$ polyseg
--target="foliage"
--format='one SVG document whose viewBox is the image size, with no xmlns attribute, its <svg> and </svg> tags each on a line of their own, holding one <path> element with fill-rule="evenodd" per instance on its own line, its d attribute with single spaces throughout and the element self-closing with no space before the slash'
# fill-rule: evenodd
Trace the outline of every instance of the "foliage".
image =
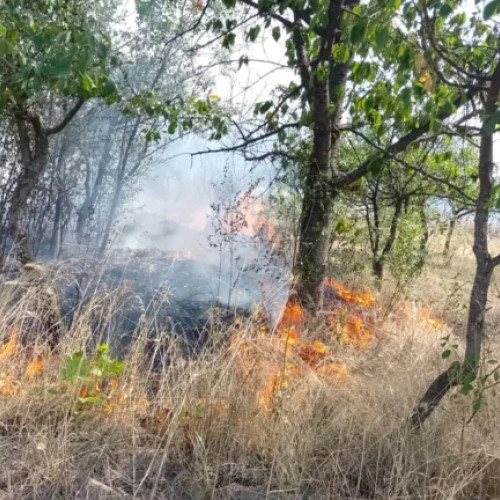
<svg viewBox="0 0 500 500">
<path fill-rule="evenodd" d="M 86 357 L 83 352 L 76 352 L 64 359 L 61 369 L 62 380 L 76 384 L 80 395 L 79 400 L 82 404 L 96 404 L 101 405 L 106 403 L 106 398 L 102 393 L 105 380 L 111 379 L 115 381 L 111 384 L 116 387 L 116 378 L 121 376 L 125 367 L 125 362 L 114 359 L 111 359 L 109 355 L 109 346 L 106 344 L 102 344 L 97 347 L 95 356 L 90 358 Z"/>
<path fill-rule="evenodd" d="M 35 4 L 30 1 L 8 0 L 0 4 L 0 109 L 22 106 L 39 97 L 42 92 L 52 91 L 61 96 L 77 96 L 84 99 L 95 97 L 105 97 L 109 103 L 115 102 L 117 98 L 115 85 L 109 75 L 109 61 L 110 41 L 107 36 L 94 30 L 88 12 L 92 8 L 88 1 L 74 0 L 63 2 L 52 0 L 41 0 Z"/>
<path fill-rule="evenodd" d="M 414 280 L 418 276 L 422 270 L 422 265 L 426 258 L 426 252 L 421 246 L 421 241 L 423 234 L 423 230 L 418 211 L 413 208 L 402 216 L 399 224 L 398 231 L 393 250 L 390 255 L 389 260 L 394 277 L 398 283 L 407 283 Z"/>
</svg>

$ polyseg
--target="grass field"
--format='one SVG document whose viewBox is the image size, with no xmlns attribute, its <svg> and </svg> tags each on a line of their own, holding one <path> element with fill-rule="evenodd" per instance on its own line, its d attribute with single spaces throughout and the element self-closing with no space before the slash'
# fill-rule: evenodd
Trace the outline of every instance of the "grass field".
<svg viewBox="0 0 500 500">
<path fill-rule="evenodd" d="M 186 358 L 177 340 L 165 340 L 167 363 L 161 372 L 154 372 L 145 352 L 144 324 L 122 366 L 92 347 L 83 361 L 76 353 L 89 347 L 91 307 L 81 314 L 62 338 L 56 355 L 51 355 L 41 343 L 21 344 L 23 321 L 41 314 L 40 304 L 33 306 L 36 289 L 13 301 L 6 290 L 0 299 L 0 330 L 5 338 L 0 354 L 0 498 L 106 498 L 253 499 L 260 498 L 403 499 L 475 499 L 500 498 L 500 437 L 497 426 L 500 415 L 500 397 L 488 392 L 485 405 L 471 421 L 473 395 L 452 394 L 420 431 L 411 430 L 405 422 L 431 379 L 461 352 L 461 337 L 465 323 L 469 289 L 474 265 L 467 234 L 458 235 L 451 258 L 443 263 L 438 240 L 428 267 L 404 296 L 388 281 L 372 303 L 353 301 L 328 321 L 299 327 L 296 316 L 273 333 L 267 330 L 258 316 L 240 320 L 223 331 L 214 328 L 209 342 L 197 357 Z M 500 324 L 497 279 L 492 288 L 488 346 L 491 358 L 497 349 L 495 338 Z M 448 360 L 441 360 L 441 338 L 449 335 L 459 345 Z M 355 278 L 346 275 L 342 280 L 346 288 Z M 361 319 L 362 325 L 349 321 L 350 313 Z"/>
</svg>

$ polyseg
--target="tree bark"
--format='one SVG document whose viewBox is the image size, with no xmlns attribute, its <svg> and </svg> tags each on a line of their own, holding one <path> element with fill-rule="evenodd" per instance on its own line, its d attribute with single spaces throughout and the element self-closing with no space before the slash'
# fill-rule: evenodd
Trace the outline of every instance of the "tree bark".
<svg viewBox="0 0 500 500">
<path fill-rule="evenodd" d="M 445 243 L 443 251 L 443 256 L 445 259 L 449 256 L 451 247 L 451 243 L 452 239 L 458 219 L 456 209 L 452 208 L 452 216 L 449 222 L 446 237 Z"/>
<path fill-rule="evenodd" d="M 396 199 L 388 237 L 381 251 L 380 250 L 381 233 L 382 229 L 380 223 L 378 200 L 378 185 L 376 185 L 371 200 L 373 211 L 373 223 L 372 225 L 367 211 L 367 222 L 369 226 L 371 248 L 373 253 L 372 262 L 372 270 L 376 280 L 376 285 L 380 290 L 382 283 L 385 263 L 391 251 L 396 240 L 397 232 L 398 227 L 405 199 L 406 198 L 398 198 Z"/>
<path fill-rule="evenodd" d="M 76 232 L 77 242 L 81 244 L 84 239 L 85 228 L 94 209 L 102 186 L 106 170 L 111 158 L 111 153 L 112 141 L 109 136 L 106 141 L 103 150 L 98 166 L 97 173 L 91 188 L 90 185 L 90 169 L 88 168 L 85 185 L 85 198 L 77 213 L 77 221 Z M 109 124 L 108 136 L 117 130 L 116 129 L 117 120 L 116 118 Z"/>
<path fill-rule="evenodd" d="M 8 227 L 16 252 L 19 262 L 24 265 L 33 261 L 34 257 L 29 245 L 27 230 L 23 226 L 23 221 L 30 196 L 37 184 L 49 161 L 49 136 L 59 133 L 68 125 L 84 104 L 84 99 L 78 99 L 74 106 L 62 119 L 58 124 L 50 128 L 44 128 L 40 115 L 25 108 L 17 108 L 13 110 L 13 116 L 17 127 L 19 152 L 21 160 L 21 172 L 16 186 L 12 195 L 8 219 Z"/>
<path fill-rule="evenodd" d="M 441 374 L 432 382 L 418 405 L 414 410 L 410 418 L 411 425 L 415 427 L 421 426 L 439 404 L 449 390 L 454 386 L 463 382 L 465 378 L 472 380 L 477 376 L 481 357 L 482 345 L 485 333 L 485 316 L 489 286 L 494 269 L 500 262 L 500 254 L 493 258 L 489 255 L 488 244 L 488 232 L 489 210 L 492 195 L 494 162 L 493 161 L 493 135 L 486 128 L 486 120 L 497 111 L 500 94 L 500 63 L 497 64 L 491 78 L 490 86 L 487 92 L 485 106 L 485 118 L 483 122 L 481 133 L 478 171 L 479 177 L 479 192 L 474 221 L 474 237 L 473 250 L 476 261 L 476 268 L 474 281 L 470 296 L 468 318 L 466 333 L 466 346 L 464 360 L 459 370 L 452 366 Z"/>
<path fill-rule="evenodd" d="M 12 196 L 9 217 L 9 231 L 13 241 L 19 261 L 23 265 L 33 261 L 33 255 L 29 246 L 27 231 L 23 228 L 23 219 L 29 198 L 48 162 L 49 148 L 49 138 L 41 123 L 40 117 L 36 115 L 28 115 L 26 110 L 17 110 L 16 115 L 16 121 L 21 159 L 21 171 L 19 179 Z M 33 149 L 31 146 L 29 125 L 31 125 L 34 142 Z"/>
<path fill-rule="evenodd" d="M 333 45 L 340 40 L 343 11 L 347 4 L 351 7 L 359 1 L 331 1 L 328 11 L 328 22 L 319 56 L 312 66 L 311 79 L 303 77 L 308 68 L 303 68 L 302 78 L 303 84 L 308 84 L 308 95 L 314 123 L 313 136 L 313 147 L 309 163 L 305 184 L 301 216 L 299 246 L 294 267 L 295 291 L 303 308 L 313 315 L 323 306 L 323 287 L 332 233 L 333 207 L 338 193 L 331 189 L 332 181 L 338 170 L 338 155 L 340 143 L 340 134 L 337 127 L 342 116 L 345 88 L 348 71 L 348 64 L 332 64 L 331 57 Z M 320 70 L 327 64 L 331 65 L 327 77 L 322 77 Z M 297 47 L 297 59 L 304 64 L 300 43 Z"/>
<path fill-rule="evenodd" d="M 111 233 L 111 229 L 115 219 L 117 210 L 120 202 L 123 186 L 124 177 L 121 171 L 118 174 L 116 181 L 115 188 L 108 215 L 105 224 L 104 232 L 102 237 L 101 244 L 99 250 L 99 256 L 102 257 L 105 253 L 107 247 L 109 243 Z"/>
<path fill-rule="evenodd" d="M 139 131 L 142 119 L 138 118 L 135 121 L 127 140 L 127 127 L 124 128 L 123 135 L 121 153 L 119 159 L 114 193 L 107 219 L 105 223 L 105 227 L 99 251 L 99 255 L 101 258 L 104 254 L 108 245 L 112 226 L 116 216 L 116 212 L 118 208 L 123 190 L 128 164 L 132 150 L 133 143 Z"/>
<path fill-rule="evenodd" d="M 62 244 L 64 200 L 65 194 L 65 176 L 64 172 L 65 164 L 65 158 L 69 145 L 69 141 L 64 140 L 60 148 L 55 170 L 56 196 L 54 215 L 49 251 L 50 257 L 54 259 L 58 257 Z"/>
<path fill-rule="evenodd" d="M 427 249 L 429 238 L 430 237 L 427 216 L 425 209 L 425 203 L 422 203 L 419 207 L 419 213 L 421 225 L 422 232 L 420 236 L 420 256 L 418 260 L 417 267 L 418 271 L 422 271 L 427 259 Z"/>
</svg>

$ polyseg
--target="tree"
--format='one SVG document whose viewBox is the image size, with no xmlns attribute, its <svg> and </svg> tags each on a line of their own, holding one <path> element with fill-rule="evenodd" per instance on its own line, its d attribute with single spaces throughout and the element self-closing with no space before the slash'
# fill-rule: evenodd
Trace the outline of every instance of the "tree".
<svg viewBox="0 0 500 500">
<path fill-rule="evenodd" d="M 294 266 L 295 290 L 303 306 L 313 314 L 322 307 L 323 285 L 327 268 L 326 264 L 332 232 L 332 220 L 337 197 L 346 187 L 356 182 L 387 159 L 393 159 L 413 143 L 435 133 L 440 125 L 478 92 L 474 88 L 466 92 L 440 84 L 432 91 L 424 68 L 417 65 L 421 56 L 416 41 L 419 35 L 409 21 L 403 30 L 393 19 L 399 17 L 411 19 L 414 10 L 412 2 L 374 0 L 362 4 L 358 0 L 328 1 L 283 1 L 224 0 L 224 4 L 230 8 L 241 7 L 248 17 L 242 23 L 232 19 L 211 23 L 213 30 L 221 36 L 226 47 L 234 45 L 236 27 L 253 22 L 257 14 L 257 23 L 245 31 L 247 39 L 255 41 L 260 32 L 269 29 L 274 39 L 279 40 L 284 34 L 289 66 L 298 77 L 291 75 L 289 85 L 279 85 L 273 99 L 255 104 L 255 113 L 262 121 L 250 127 L 237 126 L 239 138 L 236 144 L 221 150 L 242 150 L 250 161 L 280 158 L 285 166 L 298 160 L 293 151 L 305 149 L 301 145 L 308 141 L 310 154 L 305 167 L 299 246 Z M 364 128 L 379 136 L 384 136 L 389 128 L 396 131 L 393 142 L 362 159 L 350 170 L 343 170 L 339 156 L 339 149 L 343 136 Z M 256 151 L 256 144 L 268 144 L 270 139 L 275 139 L 272 148 Z M 344 124 L 345 111 L 349 113 L 351 123 Z M 249 60 L 242 57 L 239 62 L 245 64 Z M 298 148 L 289 147 L 294 142 Z"/>
<path fill-rule="evenodd" d="M 476 178 L 471 170 L 472 162 L 477 161 L 477 154 L 470 148 L 460 151 L 452 151 L 457 145 L 438 136 L 435 141 L 427 141 L 423 147 L 414 146 L 397 160 L 386 160 L 388 165 L 382 165 L 378 173 L 367 176 L 364 190 L 362 194 L 371 249 L 373 254 L 372 265 L 373 272 L 379 283 L 383 279 L 384 266 L 390 255 L 397 237 L 398 226 L 402 218 L 413 210 L 421 226 L 417 236 L 421 242 L 413 257 L 407 254 L 403 258 L 407 268 L 414 268 L 410 274 L 420 271 L 425 263 L 429 236 L 428 219 L 429 205 L 446 203 L 452 206 L 470 207 L 477 197 Z"/>
<path fill-rule="evenodd" d="M 482 20 L 477 13 L 468 16 L 459 10 L 459 6 L 437 2 L 421 2 L 417 14 L 422 36 L 422 49 L 426 50 L 426 63 L 435 77 L 451 86 L 467 89 L 477 89 L 480 97 L 474 101 L 480 122 L 479 137 L 479 156 L 477 170 L 479 190 L 475 208 L 473 249 L 476 262 L 475 275 L 470 296 L 466 336 L 466 348 L 463 362 L 455 362 L 432 382 L 411 417 L 413 426 L 420 426 L 432 413 L 452 386 L 461 385 L 464 393 L 472 391 L 472 383 L 478 375 L 481 359 L 483 342 L 485 335 L 485 320 L 488 292 L 493 271 L 500 262 L 500 255 L 490 256 L 488 244 L 488 221 L 495 194 L 493 175 L 493 136 L 500 121 L 500 47 L 495 25 L 488 20 L 500 10 L 500 1 L 494 0 L 486 5 Z M 480 401 L 473 406 L 476 413 L 480 406 Z M 475 130 L 475 124 L 468 125 Z"/>
<path fill-rule="evenodd" d="M 50 138 L 62 132 L 80 110 L 87 99 L 94 97 L 107 97 L 112 100 L 116 89 L 108 75 L 107 58 L 109 47 L 109 40 L 92 29 L 91 22 L 87 16 L 88 2 L 73 0 L 61 3 L 50 0 L 42 0 L 35 5 L 29 1 L 8 1 L 0 4 L 0 108 L 15 127 L 21 170 L 9 204 L 8 228 L 21 263 L 25 264 L 33 260 L 33 254 L 29 247 L 27 233 L 22 224 L 29 198 L 48 164 L 50 149 Z"/>
<path fill-rule="evenodd" d="M 137 179 L 163 148 L 198 125 L 209 127 L 215 134 L 223 132 L 225 125 L 216 104 L 207 100 L 206 94 L 199 100 L 191 96 L 207 93 L 208 79 L 195 68 L 193 45 L 197 40 L 183 37 L 184 28 L 198 12 L 172 3 L 160 10 L 147 8 L 152 2 L 138 2 L 136 26 L 132 28 L 119 17 L 120 3 L 113 0 L 59 2 L 46 0 L 35 7 L 31 2 L 10 2 L 0 8 L 5 32 L 0 31 L 1 59 L 11 63 L 11 69 L 0 74 L 5 99 L 0 101 L 0 130 L 6 145 L 5 165 L 1 184 L 2 202 L 10 222 L 2 220 L 2 242 L 6 255 L 12 238 L 21 261 L 26 262 L 41 254 L 55 258 L 60 255 L 67 237 L 92 252 L 98 246 L 104 252 L 117 221 L 121 219 L 123 202 L 138 191 Z M 40 123 L 40 133 L 35 135 L 34 122 Z M 19 155 L 21 141 L 27 154 Z M 38 61 L 34 70 L 30 61 Z"/>
</svg>

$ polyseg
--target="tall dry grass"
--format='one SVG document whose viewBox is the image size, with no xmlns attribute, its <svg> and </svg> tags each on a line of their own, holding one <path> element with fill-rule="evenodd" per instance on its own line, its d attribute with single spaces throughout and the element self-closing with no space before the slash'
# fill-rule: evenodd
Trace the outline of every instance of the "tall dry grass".
<svg viewBox="0 0 500 500">
<path fill-rule="evenodd" d="M 485 407 L 469 422 L 472 398 L 453 393 L 419 433 L 408 428 L 406 420 L 430 380 L 448 363 L 441 359 L 441 337 L 449 332 L 418 321 L 387 298 L 380 297 L 372 313 L 374 341 L 364 350 L 334 344 L 331 333 L 317 328 L 308 334 L 330 342 L 334 358 L 347 366 L 348 376 L 344 381 L 310 371 L 292 381 L 276 395 L 271 409 L 258 406 L 257 382 L 276 361 L 276 354 L 261 350 L 257 370 L 242 373 L 238 351 L 241 344 L 258 344 L 256 318 L 243 319 L 239 325 L 211 331 L 211 341 L 195 356 L 185 356 L 181 340 L 157 331 L 163 341 L 154 344 L 168 360 L 158 373 L 153 368 L 146 346 L 146 330 L 154 328 L 154 320 L 144 321 L 126 355 L 125 371 L 118 378 L 112 406 L 82 405 L 77 385 L 61 381 L 61 367 L 65 357 L 84 349 L 91 358 L 96 344 L 91 326 L 99 314 L 103 323 L 116 302 L 114 296 L 94 297 L 61 338 L 58 357 L 51 355 L 43 345 L 43 310 L 34 287 L 21 294 L 4 287 L 0 300 L 0 340 L 7 342 L 17 330 L 25 342 L 6 356 L 0 350 L 0 387 L 9 374 L 16 374 L 13 394 L 0 396 L 0 498 L 102 498 L 243 499 L 266 498 L 397 499 L 483 499 L 500 497 L 500 437 L 498 426 L 500 400 L 490 393 Z M 44 372 L 28 378 L 24 373 L 28 362 L 38 355 L 44 360 Z M 227 338 L 234 334 L 238 337 L 229 349 Z"/>
</svg>

